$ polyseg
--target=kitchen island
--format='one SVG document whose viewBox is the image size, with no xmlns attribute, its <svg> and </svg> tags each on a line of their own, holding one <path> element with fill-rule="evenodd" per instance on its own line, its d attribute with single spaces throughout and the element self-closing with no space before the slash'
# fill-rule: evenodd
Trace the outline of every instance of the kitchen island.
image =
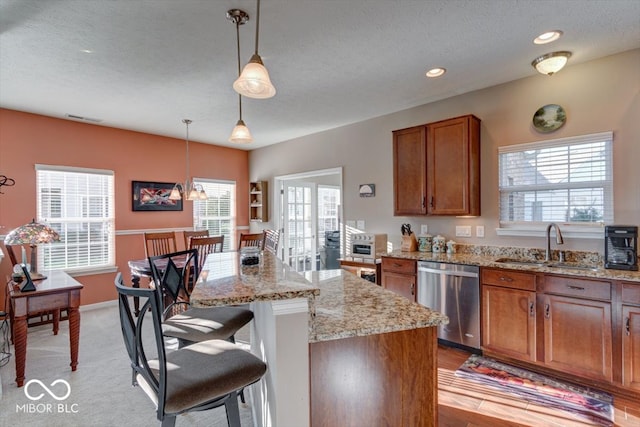
<svg viewBox="0 0 640 427">
<path fill-rule="evenodd" d="M 449 321 L 445 316 L 420 306 L 342 270 L 296 273 L 271 254 L 265 252 L 259 266 L 242 267 L 237 253 L 222 253 L 209 255 L 191 298 L 192 304 L 199 307 L 250 303 L 256 317 L 251 325 L 251 349 L 268 363 L 268 371 L 262 381 L 251 387 L 255 425 L 291 427 L 330 425 L 356 425 L 437 426 L 437 358 L 436 326 Z"/>
</svg>

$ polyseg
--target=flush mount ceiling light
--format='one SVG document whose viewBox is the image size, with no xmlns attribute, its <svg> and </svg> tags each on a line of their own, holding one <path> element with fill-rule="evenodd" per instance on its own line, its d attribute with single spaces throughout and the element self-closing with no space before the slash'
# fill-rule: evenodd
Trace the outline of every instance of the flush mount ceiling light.
<svg viewBox="0 0 640 427">
<path fill-rule="evenodd" d="M 426 72 L 426 76 L 429 77 L 438 77 L 443 75 L 446 73 L 446 69 L 444 68 L 438 67 L 436 68 L 430 69 L 430 70 Z"/>
<path fill-rule="evenodd" d="M 180 183 L 175 184 L 169 196 L 169 200 L 178 200 L 182 199 L 192 201 L 200 199 L 201 200 L 206 200 L 207 196 L 202 186 L 201 185 L 197 185 L 190 179 L 189 170 L 189 125 L 193 121 L 188 119 L 183 119 L 182 121 L 186 126 L 186 178 L 184 184 Z"/>
<path fill-rule="evenodd" d="M 248 63 L 243 69 L 241 74 L 233 84 L 234 90 L 240 94 L 246 97 L 261 99 L 271 98 L 275 95 L 276 90 L 270 80 L 268 72 L 262 61 L 258 53 L 259 30 L 260 12 L 260 0 L 257 0 L 257 11 L 255 41 L 255 52 Z"/>
<path fill-rule="evenodd" d="M 552 75 L 557 72 L 561 70 L 566 64 L 569 58 L 572 54 L 568 51 L 559 51 L 546 54 L 538 57 L 532 61 L 532 66 L 540 73 L 548 75 Z"/>
<path fill-rule="evenodd" d="M 559 39 L 562 35 L 564 33 L 560 30 L 552 30 L 541 34 L 532 41 L 536 44 L 546 44 L 554 41 Z"/>
<path fill-rule="evenodd" d="M 238 93 L 239 118 L 229 138 L 229 142 L 240 143 L 249 143 L 253 141 L 252 135 L 242 119 L 242 95 Z M 245 24 L 249 19 L 249 15 L 244 11 L 237 9 L 232 9 L 227 12 L 227 19 L 234 23 L 236 25 L 237 47 L 237 53 L 238 75 L 241 75 L 240 51 L 239 32 L 239 26 Z"/>
</svg>

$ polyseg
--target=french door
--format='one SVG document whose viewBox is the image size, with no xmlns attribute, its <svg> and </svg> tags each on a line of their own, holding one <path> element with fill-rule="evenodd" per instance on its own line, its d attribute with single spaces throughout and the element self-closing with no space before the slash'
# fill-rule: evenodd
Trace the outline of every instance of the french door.
<svg viewBox="0 0 640 427">
<path fill-rule="evenodd" d="M 317 221 L 317 192 L 315 183 L 287 180 L 283 182 L 283 189 L 284 253 L 284 260 L 296 271 L 305 271 L 316 270 L 317 243 L 316 239 Z"/>
</svg>

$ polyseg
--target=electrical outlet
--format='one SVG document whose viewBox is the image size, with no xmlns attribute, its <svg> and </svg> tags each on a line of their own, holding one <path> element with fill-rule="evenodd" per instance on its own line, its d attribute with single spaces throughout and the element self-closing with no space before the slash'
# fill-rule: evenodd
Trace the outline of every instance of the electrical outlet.
<svg viewBox="0 0 640 427">
<path fill-rule="evenodd" d="M 484 226 L 476 226 L 476 236 L 480 238 L 481 238 L 485 237 L 484 230 Z"/>
<path fill-rule="evenodd" d="M 425 235 L 428 234 L 428 226 L 427 224 L 423 224 L 421 225 L 421 229 L 420 231 L 421 235 Z"/>
<path fill-rule="evenodd" d="M 471 226 L 456 226 L 455 231 L 456 238 L 457 237 L 471 237 Z"/>
</svg>

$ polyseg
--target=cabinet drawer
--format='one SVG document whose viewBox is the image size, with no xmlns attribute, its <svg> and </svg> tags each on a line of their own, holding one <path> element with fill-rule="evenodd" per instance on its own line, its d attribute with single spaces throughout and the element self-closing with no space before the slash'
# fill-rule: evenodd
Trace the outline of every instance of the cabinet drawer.
<svg viewBox="0 0 640 427">
<path fill-rule="evenodd" d="M 635 284 L 627 283 L 622 283 L 622 303 L 640 304 L 640 283 Z"/>
<path fill-rule="evenodd" d="M 482 284 L 525 290 L 532 291 L 536 291 L 536 276 L 533 274 L 497 269 L 483 269 L 481 274 L 482 280 Z"/>
<path fill-rule="evenodd" d="M 416 267 L 417 263 L 416 260 L 385 257 L 382 257 L 382 270 L 386 272 L 392 272 L 408 274 L 416 274 Z"/>
<path fill-rule="evenodd" d="M 611 301 L 611 284 L 610 282 L 560 276 L 554 276 L 544 275 L 543 293 L 548 293 L 571 296 L 581 298 L 587 298 Z"/>
</svg>

